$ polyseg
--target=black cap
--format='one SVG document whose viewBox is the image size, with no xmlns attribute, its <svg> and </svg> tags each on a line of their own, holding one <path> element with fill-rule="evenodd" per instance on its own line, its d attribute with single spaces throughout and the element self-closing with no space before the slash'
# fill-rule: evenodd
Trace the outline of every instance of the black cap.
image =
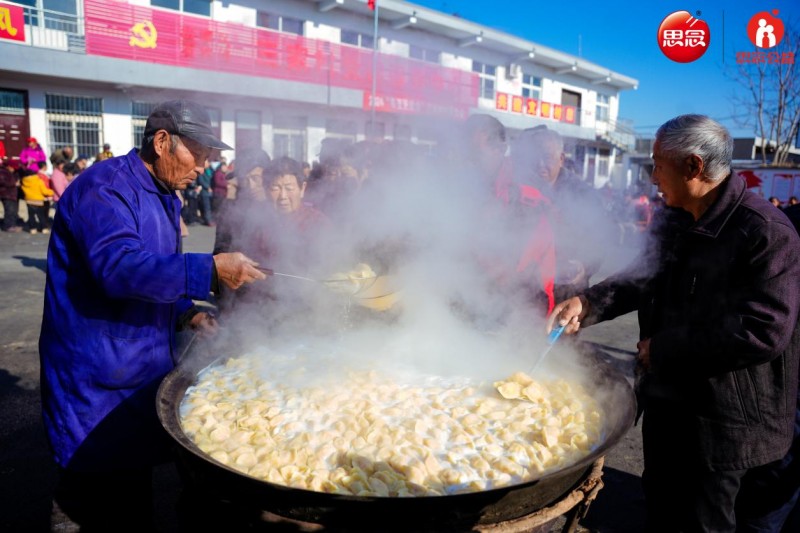
<svg viewBox="0 0 800 533">
<path fill-rule="evenodd" d="M 162 129 L 172 134 L 176 134 L 193 140 L 207 147 L 228 150 L 232 150 L 232 148 L 217 138 L 212 131 L 210 118 L 207 112 L 200 104 L 187 100 L 175 100 L 159 104 L 150 114 L 145 125 L 144 136 L 152 135 Z"/>
</svg>

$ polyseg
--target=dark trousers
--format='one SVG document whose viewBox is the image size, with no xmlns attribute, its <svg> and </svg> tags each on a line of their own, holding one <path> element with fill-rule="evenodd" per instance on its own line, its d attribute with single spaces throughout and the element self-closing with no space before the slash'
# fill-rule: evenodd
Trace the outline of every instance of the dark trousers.
<svg viewBox="0 0 800 533">
<path fill-rule="evenodd" d="M 795 418 L 794 441 L 787 455 L 781 460 L 751 469 L 743 479 L 742 489 L 736 503 L 737 531 L 757 533 L 780 532 L 796 505 L 800 496 L 800 393 Z M 794 532 L 798 529 L 786 529 Z"/>
<path fill-rule="evenodd" d="M 642 430 L 645 469 L 642 478 L 646 502 L 647 515 L 646 530 L 650 532 L 734 532 L 736 528 L 735 504 L 746 470 L 712 472 L 699 465 L 698 452 L 686 436 L 693 434 L 692 421 L 671 410 L 669 406 L 649 401 L 645 410 Z"/>
<path fill-rule="evenodd" d="M 184 215 L 184 220 L 186 224 L 193 224 L 197 223 L 198 219 L 198 196 L 186 196 L 185 198 Z"/>
<path fill-rule="evenodd" d="M 216 216 L 219 212 L 222 206 L 226 199 L 224 196 L 213 195 L 211 201 L 211 210 L 213 215 Z"/>
<path fill-rule="evenodd" d="M 28 212 L 28 225 L 29 229 L 36 229 L 40 231 L 48 227 L 48 206 L 39 206 L 27 204 Z"/>
<path fill-rule="evenodd" d="M 2 203 L 4 211 L 4 216 L 2 224 L 2 230 L 7 231 L 16 225 L 18 214 L 18 209 L 19 201 L 16 199 L 12 200 L 3 198 Z"/>
<path fill-rule="evenodd" d="M 51 517 L 51 530 L 55 531 L 73 528 L 77 525 L 82 533 L 103 532 L 154 532 L 153 503 L 152 467 L 138 469 L 101 472 L 79 472 L 59 467 L 59 478 L 54 495 L 54 505 Z"/>
<path fill-rule="evenodd" d="M 203 223 L 207 225 L 212 222 L 212 217 L 211 194 L 201 193 L 200 196 L 200 210 L 202 218 Z"/>
</svg>

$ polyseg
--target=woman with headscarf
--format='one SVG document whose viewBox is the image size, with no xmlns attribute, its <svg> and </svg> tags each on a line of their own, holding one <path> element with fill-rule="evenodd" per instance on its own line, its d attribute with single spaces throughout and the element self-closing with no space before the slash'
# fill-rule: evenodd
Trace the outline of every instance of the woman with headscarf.
<svg viewBox="0 0 800 533">
<path fill-rule="evenodd" d="M 47 156 L 35 137 L 29 137 L 27 140 L 27 146 L 20 152 L 19 159 L 22 166 L 33 171 L 38 172 L 40 162 L 45 163 L 47 162 Z"/>
</svg>

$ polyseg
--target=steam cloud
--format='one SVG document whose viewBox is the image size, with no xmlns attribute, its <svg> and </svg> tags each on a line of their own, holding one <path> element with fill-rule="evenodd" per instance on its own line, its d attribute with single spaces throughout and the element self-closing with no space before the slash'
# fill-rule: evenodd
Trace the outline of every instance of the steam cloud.
<svg viewBox="0 0 800 533">
<path fill-rule="evenodd" d="M 333 226 L 310 232 L 311 238 L 286 233 L 274 226 L 263 205 L 246 212 L 233 246 L 276 271 L 322 279 L 366 262 L 380 275 L 391 275 L 402 292 L 401 301 L 390 311 L 378 312 L 362 308 L 354 301 L 322 284 L 277 277 L 248 288 L 235 309 L 221 314 L 225 330 L 213 350 L 220 355 L 235 356 L 269 347 L 271 352 L 317 346 L 321 357 L 349 358 L 373 365 L 382 360 L 391 366 L 411 366 L 429 374 L 473 376 L 486 380 L 503 379 L 515 371 L 530 371 L 546 344 L 542 306 L 516 284 L 498 284 L 491 270 L 494 263 L 513 266 L 521 253 L 521 239 L 530 234 L 530 222 L 523 213 L 512 216 L 493 216 L 495 197 L 489 181 L 477 176 L 464 144 L 456 141 L 456 157 L 424 155 L 416 145 L 394 142 L 374 151 L 367 178 L 327 210 Z M 563 226 L 571 229 L 559 233 L 572 244 L 595 249 L 600 256 L 616 248 L 615 238 L 594 230 L 610 222 L 585 218 Z M 565 338 L 553 349 L 538 375 L 568 372 L 575 377 L 579 363 L 572 342 Z M 272 236 L 280 251 L 268 259 L 254 256 L 253 246 L 264 232 Z M 459 128 L 440 131 L 443 139 L 460 140 Z M 594 216 L 597 210 L 585 210 L 584 217 Z"/>
</svg>

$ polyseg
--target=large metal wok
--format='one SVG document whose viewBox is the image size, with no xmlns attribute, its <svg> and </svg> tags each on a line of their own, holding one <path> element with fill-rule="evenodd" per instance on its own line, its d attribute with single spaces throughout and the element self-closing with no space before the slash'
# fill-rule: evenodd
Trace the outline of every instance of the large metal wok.
<svg viewBox="0 0 800 533">
<path fill-rule="evenodd" d="M 492 524 L 524 516 L 558 501 L 585 478 L 593 463 L 618 442 L 632 425 L 635 412 L 635 400 L 631 387 L 620 372 L 601 360 L 590 348 L 584 356 L 596 360 L 596 374 L 593 379 L 599 393 L 594 396 L 601 402 L 607 418 L 607 431 L 595 450 L 574 465 L 522 484 L 477 492 L 435 497 L 413 497 L 405 498 L 348 496 L 316 492 L 279 485 L 252 478 L 214 460 L 199 449 L 181 429 L 179 408 L 187 388 L 195 383 L 199 372 L 213 362 L 213 358 L 195 357 L 191 362 L 182 364 L 170 373 L 161 384 L 157 397 L 157 410 L 162 425 L 178 444 L 179 458 L 188 477 L 186 481 L 206 494 L 296 520 L 318 523 L 338 528 L 375 530 L 375 520 L 379 520 L 382 530 L 420 530 L 422 524 L 426 530 L 468 529 L 465 525 Z"/>
</svg>

